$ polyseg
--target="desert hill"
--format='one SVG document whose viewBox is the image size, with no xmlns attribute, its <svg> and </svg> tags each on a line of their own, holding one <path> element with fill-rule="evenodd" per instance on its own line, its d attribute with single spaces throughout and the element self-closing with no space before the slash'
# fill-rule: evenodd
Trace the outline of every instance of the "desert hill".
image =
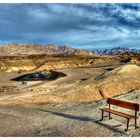
<svg viewBox="0 0 140 140">
<path fill-rule="evenodd" d="M 111 97 L 122 93 L 126 93 L 137 89 L 140 88 L 140 82 L 139 78 L 140 74 L 140 67 L 135 65 L 132 65 L 128 64 L 130 65 L 125 65 L 117 68 L 111 71 L 105 73 L 99 77 L 98 78 L 97 85 L 98 83 L 101 90 L 105 97 Z"/>
<path fill-rule="evenodd" d="M 83 69 L 82 76 L 80 72 L 81 70 L 77 68 L 69 70 L 66 69 L 62 70 L 58 70 L 60 71 L 68 75 L 68 76 L 59 79 L 55 81 L 50 82 L 43 82 L 39 84 L 35 84 L 35 86 L 32 86 L 26 89 L 36 92 L 41 91 L 45 91 L 41 93 L 43 94 L 37 94 L 33 96 L 29 97 L 22 98 L 22 102 L 29 103 L 37 104 L 42 103 L 40 104 L 51 103 L 71 103 L 84 102 L 88 102 L 100 100 L 108 97 L 112 97 L 132 91 L 140 88 L 140 78 L 139 80 L 140 72 L 140 68 L 139 66 L 127 64 L 128 65 L 119 66 L 119 67 L 112 70 L 106 70 L 98 69 L 98 73 L 96 69 Z M 80 78 L 84 76 L 86 78 Z M 79 81 L 78 79 L 79 76 Z"/>
<path fill-rule="evenodd" d="M 72 87 L 74 88 L 70 90 L 70 89 L 68 90 L 67 95 L 63 96 L 65 97 L 64 100 L 73 101 L 71 102 L 77 101 L 84 102 L 88 101 L 99 100 L 104 98 L 111 97 L 121 94 L 129 92 L 137 89 L 140 88 L 140 78 L 139 80 L 140 72 L 140 67 L 135 65 L 125 65 L 110 71 L 104 72 L 104 73 L 92 79 L 92 78 L 84 82 L 84 84 L 83 84 L 78 87 Z"/>
<path fill-rule="evenodd" d="M 45 55 L 39 54 L 41 55 L 37 55 L 21 56 L 0 56 L 0 71 L 5 72 L 18 72 L 20 73 L 26 71 L 28 72 L 33 70 L 38 71 L 47 71 L 55 69 L 63 68 L 76 67 L 86 66 L 91 64 L 95 62 L 96 61 L 103 61 L 101 60 L 95 60 L 95 57 L 84 57 L 72 55 L 68 56 L 60 55 L 51 56 Z"/>
</svg>

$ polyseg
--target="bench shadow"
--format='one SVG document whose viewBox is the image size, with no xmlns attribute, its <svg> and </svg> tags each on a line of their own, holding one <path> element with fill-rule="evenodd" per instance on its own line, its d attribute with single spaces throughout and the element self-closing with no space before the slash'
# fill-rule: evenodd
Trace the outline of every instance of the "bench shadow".
<svg viewBox="0 0 140 140">
<path fill-rule="evenodd" d="M 70 114 L 66 114 L 58 112 L 51 111 L 42 109 L 37 109 L 37 110 L 50 113 L 54 115 L 55 115 L 65 118 L 77 120 L 79 121 L 92 122 L 98 125 L 100 125 L 112 131 L 125 134 L 128 134 L 123 131 L 117 129 L 117 127 L 121 126 L 122 125 L 110 126 L 109 125 L 102 123 L 104 122 L 99 120 L 101 119 L 98 120 L 90 117 L 82 116 L 75 116 Z"/>
</svg>

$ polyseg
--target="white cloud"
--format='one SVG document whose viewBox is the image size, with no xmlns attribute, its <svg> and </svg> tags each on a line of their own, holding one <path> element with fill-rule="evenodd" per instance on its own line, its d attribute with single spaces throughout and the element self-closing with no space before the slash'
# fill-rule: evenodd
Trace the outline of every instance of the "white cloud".
<svg viewBox="0 0 140 140">
<path fill-rule="evenodd" d="M 27 4 L 4 5 L 4 6 L 0 4 L 0 14 L 1 18 L 0 23 L 0 34 L 4 35 L 0 39 L 0 40 L 5 41 L 12 40 L 22 42 L 34 43 L 39 43 L 44 44 L 42 43 L 61 44 L 67 44 L 76 47 L 101 48 L 115 46 L 120 46 L 125 45 L 129 47 L 130 45 L 138 47 L 140 34 L 140 27 L 139 23 L 140 15 L 140 4 L 122 5 L 124 4 L 31 4 L 25 5 Z"/>
</svg>

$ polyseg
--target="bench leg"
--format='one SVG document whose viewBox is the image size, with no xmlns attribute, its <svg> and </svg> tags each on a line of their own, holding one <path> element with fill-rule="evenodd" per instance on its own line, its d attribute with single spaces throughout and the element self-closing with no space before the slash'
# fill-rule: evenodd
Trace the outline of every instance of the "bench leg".
<svg viewBox="0 0 140 140">
<path fill-rule="evenodd" d="M 126 127 L 125 131 L 128 131 L 129 123 L 129 118 L 127 118 L 127 129 Z"/>
<path fill-rule="evenodd" d="M 109 111 L 109 119 L 112 119 L 111 114 Z"/>
<path fill-rule="evenodd" d="M 100 122 L 101 121 L 103 120 L 103 116 L 104 112 L 102 109 L 102 114 Z"/>
<path fill-rule="evenodd" d="M 135 129 L 137 129 L 138 128 L 137 123 L 137 119 L 135 119 Z"/>
</svg>

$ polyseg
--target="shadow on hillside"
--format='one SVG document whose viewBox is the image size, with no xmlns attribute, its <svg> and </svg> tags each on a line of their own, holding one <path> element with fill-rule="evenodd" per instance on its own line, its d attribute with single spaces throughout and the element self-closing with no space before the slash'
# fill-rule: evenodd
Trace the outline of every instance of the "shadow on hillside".
<svg viewBox="0 0 140 140">
<path fill-rule="evenodd" d="M 76 116 L 69 114 L 67 114 L 56 112 L 51 111 L 42 109 L 36 109 L 44 112 L 52 113 L 50 114 L 56 115 L 61 117 L 70 119 L 75 120 L 88 122 L 92 122 L 98 124 L 96 125 L 100 125 L 107 128 L 108 129 L 115 132 L 121 133 L 125 133 L 126 132 L 117 129 L 117 127 L 122 126 L 120 125 L 113 126 L 113 127 L 103 123 L 104 122 L 90 117 L 82 116 Z"/>
<path fill-rule="evenodd" d="M 63 77 L 68 76 L 64 73 L 51 70 L 48 72 L 40 72 L 42 71 L 31 73 L 25 74 L 15 78 L 11 79 L 13 81 L 39 81 L 42 80 L 40 81 L 47 80 L 55 80 L 61 77 Z"/>
</svg>

